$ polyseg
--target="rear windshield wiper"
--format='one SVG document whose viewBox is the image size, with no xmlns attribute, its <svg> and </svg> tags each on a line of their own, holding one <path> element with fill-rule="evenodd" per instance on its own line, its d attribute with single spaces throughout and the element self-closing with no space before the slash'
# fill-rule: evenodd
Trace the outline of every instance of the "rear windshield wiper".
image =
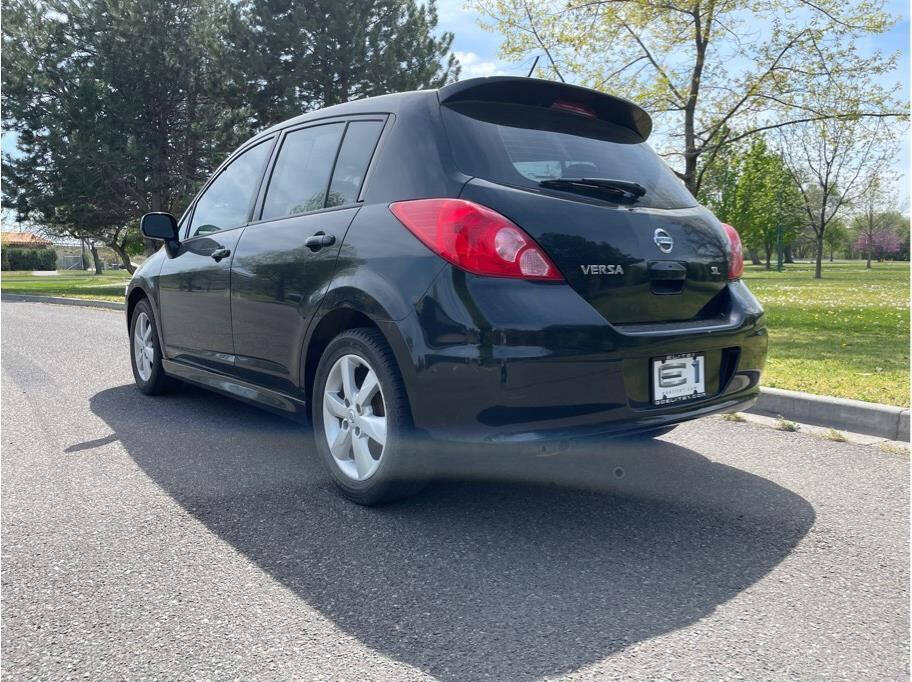
<svg viewBox="0 0 912 682">
<path fill-rule="evenodd" d="M 635 201 L 647 193 L 646 188 L 635 182 L 606 178 L 557 178 L 540 181 L 539 185 L 545 187 L 571 191 L 575 189 L 582 190 L 597 190 L 609 192 L 623 197 L 630 201 Z"/>
</svg>

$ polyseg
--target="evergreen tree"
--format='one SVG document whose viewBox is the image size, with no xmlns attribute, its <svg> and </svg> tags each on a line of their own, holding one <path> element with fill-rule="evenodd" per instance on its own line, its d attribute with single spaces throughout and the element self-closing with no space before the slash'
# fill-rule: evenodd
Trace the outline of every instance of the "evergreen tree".
<svg viewBox="0 0 912 682">
<path fill-rule="evenodd" d="M 227 106 L 225 63 L 218 34 L 227 17 L 228 6 L 220 0 L 14 0 L 5 6 L 3 29 L 3 127 L 16 132 L 18 153 L 5 158 L 3 204 L 16 210 L 19 219 L 30 218 L 54 234 L 99 241 L 112 247 L 130 268 L 126 250 L 131 239 L 135 241 L 139 215 L 148 211 L 180 212 L 218 161 L 248 133 L 244 113 Z"/>
<path fill-rule="evenodd" d="M 237 68 L 233 80 L 238 96 L 252 107 L 254 126 L 261 128 L 314 109 L 352 100 L 394 92 L 439 87 L 458 78 L 459 66 L 450 49 L 454 35 L 448 32 L 436 37 L 437 14 L 433 0 L 419 7 L 414 0 L 352 0 L 343 3 L 330 0 L 303 3 L 292 0 L 245 0 L 233 7 L 227 37 L 234 55 L 232 61 Z"/>
</svg>

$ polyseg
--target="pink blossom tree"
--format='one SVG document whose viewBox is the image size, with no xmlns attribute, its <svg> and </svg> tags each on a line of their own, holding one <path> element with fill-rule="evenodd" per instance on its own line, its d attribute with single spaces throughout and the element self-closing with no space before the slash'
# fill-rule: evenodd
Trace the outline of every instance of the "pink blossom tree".
<svg viewBox="0 0 912 682">
<path fill-rule="evenodd" d="M 855 243 L 855 248 L 867 254 L 869 263 L 872 256 L 881 262 L 886 256 L 898 253 L 901 249 L 902 243 L 898 234 L 892 228 L 886 228 L 869 233 L 864 233 L 859 236 Z"/>
</svg>

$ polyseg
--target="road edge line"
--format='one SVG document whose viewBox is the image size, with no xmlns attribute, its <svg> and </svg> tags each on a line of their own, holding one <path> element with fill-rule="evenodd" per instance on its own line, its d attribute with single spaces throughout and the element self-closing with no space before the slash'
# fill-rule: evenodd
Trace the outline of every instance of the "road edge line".
<svg viewBox="0 0 912 682">
<path fill-rule="evenodd" d="M 98 308 L 118 310 L 125 310 L 125 303 L 110 301 L 87 299 L 19 294 L 6 293 L 0 292 L 0 300 L 4 301 L 19 302 L 30 302 Z"/>
</svg>

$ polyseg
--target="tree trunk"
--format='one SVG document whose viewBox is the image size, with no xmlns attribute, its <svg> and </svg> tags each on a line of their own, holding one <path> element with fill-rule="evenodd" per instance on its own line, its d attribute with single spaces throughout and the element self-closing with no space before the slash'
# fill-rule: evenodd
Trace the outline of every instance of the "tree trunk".
<svg viewBox="0 0 912 682">
<path fill-rule="evenodd" d="M 870 248 L 869 248 L 866 253 L 866 267 L 867 269 L 871 269 L 872 265 L 871 264 L 871 252 Z"/>
<path fill-rule="evenodd" d="M 753 265 L 761 265 L 762 263 L 755 249 L 749 249 L 748 254 L 751 261 Z"/>
<path fill-rule="evenodd" d="M 103 265 L 96 246 L 93 242 L 89 247 L 94 262 L 95 272 L 96 275 L 101 275 L 103 271 Z"/>
<path fill-rule="evenodd" d="M 824 251 L 823 235 L 819 234 L 816 239 L 815 275 L 814 276 L 815 279 L 822 279 L 822 263 Z"/>
<path fill-rule="evenodd" d="M 152 212 L 159 212 L 163 211 L 163 199 L 159 190 L 153 190 L 150 195 L 150 201 L 149 205 Z M 144 248 L 144 256 L 149 257 L 155 254 L 159 246 L 155 241 L 143 238 Z"/>
<path fill-rule="evenodd" d="M 791 245 L 783 247 L 783 259 L 784 263 L 790 264 L 794 264 L 794 259 Z"/>
<path fill-rule="evenodd" d="M 831 263 L 834 262 L 834 253 L 835 249 L 833 248 L 831 248 L 830 255 L 829 259 Z"/>
<path fill-rule="evenodd" d="M 765 268 L 767 270 L 771 270 L 771 260 L 772 246 L 769 244 L 765 246 L 765 257 L 766 255 Z"/>
<path fill-rule="evenodd" d="M 121 246 L 115 242 L 108 245 L 117 254 L 125 268 L 130 274 L 134 273 L 135 269 L 130 260 L 129 256 Z"/>
</svg>

